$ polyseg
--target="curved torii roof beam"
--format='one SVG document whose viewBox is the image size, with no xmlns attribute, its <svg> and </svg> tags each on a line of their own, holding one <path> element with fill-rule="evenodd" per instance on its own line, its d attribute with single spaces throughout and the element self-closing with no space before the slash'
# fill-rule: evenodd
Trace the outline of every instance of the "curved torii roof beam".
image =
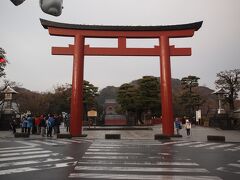
<svg viewBox="0 0 240 180">
<path fill-rule="evenodd" d="M 95 38 L 118 38 L 118 48 L 108 48 L 100 47 L 102 48 L 91 47 L 88 45 L 84 45 L 84 55 L 93 56 L 150 56 L 160 56 L 160 46 L 156 46 L 153 48 L 126 48 L 126 38 L 160 38 L 161 36 L 165 36 L 169 38 L 188 37 L 192 37 L 195 31 L 197 31 L 202 25 L 202 21 L 188 24 L 175 25 L 157 26 L 115 26 L 93 25 L 83 25 L 62 23 L 56 22 L 40 19 L 41 23 L 43 27 L 49 30 L 50 35 L 75 37 L 79 35 L 86 37 Z M 191 56 L 191 48 L 175 48 L 175 46 L 170 46 L 170 56 Z M 52 55 L 73 55 L 73 45 L 69 45 L 69 47 L 52 47 Z"/>
</svg>

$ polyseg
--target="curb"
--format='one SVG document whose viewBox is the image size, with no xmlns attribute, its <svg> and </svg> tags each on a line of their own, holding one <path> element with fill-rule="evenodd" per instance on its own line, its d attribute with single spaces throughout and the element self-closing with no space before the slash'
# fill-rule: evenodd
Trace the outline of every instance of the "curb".
<svg viewBox="0 0 240 180">
<path fill-rule="evenodd" d="M 212 135 L 208 135 L 207 138 L 208 141 L 218 141 L 225 142 L 225 136 L 220 136 Z"/>
<path fill-rule="evenodd" d="M 105 134 L 105 139 L 121 139 L 121 135 L 119 134 Z"/>
</svg>

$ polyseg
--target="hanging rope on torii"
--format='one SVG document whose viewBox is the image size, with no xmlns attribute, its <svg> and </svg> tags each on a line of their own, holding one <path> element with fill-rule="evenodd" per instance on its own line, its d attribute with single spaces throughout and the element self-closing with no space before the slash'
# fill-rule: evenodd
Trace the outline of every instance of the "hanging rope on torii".
<svg viewBox="0 0 240 180">
<path fill-rule="evenodd" d="M 170 56 L 191 56 L 191 48 L 177 48 L 174 46 L 170 46 L 169 41 L 170 38 L 192 37 L 195 31 L 199 30 L 202 25 L 202 21 L 194 23 L 177 25 L 163 26 L 111 26 L 89 25 L 81 25 L 61 23 L 40 19 L 41 23 L 44 28 L 48 29 L 50 35 L 74 37 L 74 44 L 67 47 L 52 47 L 52 55 L 71 55 L 74 57 L 73 64 L 72 87 L 71 109 L 70 132 L 72 136 L 82 136 L 83 110 L 83 81 L 84 57 L 85 55 L 90 56 L 160 56 L 160 74 L 161 82 L 160 86 L 161 90 L 162 112 L 162 129 L 163 135 L 170 136 L 174 136 L 173 110 L 172 103 L 171 71 Z M 130 48 L 126 47 L 126 40 L 129 38 L 139 38 L 137 39 L 155 38 L 159 39 L 159 45 L 157 45 L 152 48 Z M 90 47 L 89 45 L 85 45 L 85 38 L 116 38 L 118 42 L 118 47 Z"/>
</svg>

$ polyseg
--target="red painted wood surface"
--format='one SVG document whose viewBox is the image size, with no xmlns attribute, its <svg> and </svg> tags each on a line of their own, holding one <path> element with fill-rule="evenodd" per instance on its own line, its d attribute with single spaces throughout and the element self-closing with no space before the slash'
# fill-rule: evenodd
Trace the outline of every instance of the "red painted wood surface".
<svg viewBox="0 0 240 180">
<path fill-rule="evenodd" d="M 72 29 L 61 27 L 53 27 L 51 26 L 46 28 L 48 28 L 50 35 L 75 37 L 74 45 L 69 45 L 69 47 L 52 47 L 52 55 L 74 55 L 73 67 L 72 90 L 71 111 L 70 132 L 72 136 L 78 136 L 82 134 L 83 110 L 83 83 L 84 61 L 84 55 L 91 56 L 159 56 L 160 58 L 161 85 L 162 113 L 162 127 L 164 135 L 170 136 L 174 135 L 172 98 L 171 75 L 171 67 L 170 56 L 191 56 L 191 48 L 177 48 L 174 46 L 169 44 L 169 39 L 172 38 L 193 37 L 195 29 L 156 31 L 127 31 L 95 30 Z M 160 43 L 156 46 L 152 48 L 126 48 L 126 38 L 158 38 Z M 92 47 L 84 44 L 84 38 L 118 38 L 118 48 Z"/>
<path fill-rule="evenodd" d="M 83 114 L 83 87 L 84 59 L 84 37 L 79 35 L 75 37 L 74 56 L 73 65 L 72 84 L 72 91 L 71 104 L 70 123 L 70 134 L 73 136 L 79 136 L 82 134 Z"/>
</svg>

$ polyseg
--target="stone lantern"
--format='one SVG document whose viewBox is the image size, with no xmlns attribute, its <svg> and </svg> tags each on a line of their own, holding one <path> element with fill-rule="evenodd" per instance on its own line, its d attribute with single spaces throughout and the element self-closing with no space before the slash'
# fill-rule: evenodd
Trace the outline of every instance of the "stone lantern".
<svg viewBox="0 0 240 180">
<path fill-rule="evenodd" d="M 15 108 L 13 106 L 13 94 L 17 94 L 17 92 L 9 86 L 8 86 L 0 93 L 4 94 L 4 98 L 2 102 L 1 103 L 1 113 L 0 126 L 0 130 L 9 130 L 9 123 L 12 119 L 12 118 L 15 114 Z"/>
<path fill-rule="evenodd" d="M 225 111 L 222 106 L 222 100 L 224 100 L 226 94 L 226 90 L 225 92 L 222 88 L 218 90 L 217 89 L 214 93 L 213 91 L 213 94 L 217 95 L 218 101 L 218 114 L 225 114 Z"/>
</svg>

